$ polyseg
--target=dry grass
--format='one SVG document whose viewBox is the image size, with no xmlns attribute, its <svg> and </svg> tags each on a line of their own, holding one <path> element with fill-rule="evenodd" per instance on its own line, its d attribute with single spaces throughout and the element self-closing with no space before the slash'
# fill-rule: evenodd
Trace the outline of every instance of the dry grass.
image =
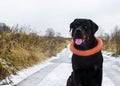
<svg viewBox="0 0 120 86">
<path fill-rule="evenodd" d="M 59 38 L 53 37 L 42 37 L 34 34 L 34 35 L 27 34 L 24 32 L 17 32 L 17 33 L 13 31 L 5 31 L 2 33 L 0 33 L 0 80 L 4 79 L 5 77 L 10 75 L 11 74 L 15 74 L 16 71 L 26 68 L 35 64 L 39 63 L 47 58 L 57 54 L 59 52 L 64 48 L 66 47 L 66 46 L 69 42 L 70 41 L 64 38 L 58 37 Z"/>
<path fill-rule="evenodd" d="M 116 53 L 117 49 L 116 51 L 116 44 L 112 42 L 110 40 L 106 42 L 102 41 L 104 42 L 103 49 L 103 50 Z"/>
<path fill-rule="evenodd" d="M 114 52 L 116 54 L 120 54 L 120 29 L 118 27 L 114 29 L 114 33 L 113 31 L 110 35 L 106 33 L 105 35 L 101 36 L 103 40 L 104 44 L 104 45 L 103 49 L 107 51 Z"/>
</svg>

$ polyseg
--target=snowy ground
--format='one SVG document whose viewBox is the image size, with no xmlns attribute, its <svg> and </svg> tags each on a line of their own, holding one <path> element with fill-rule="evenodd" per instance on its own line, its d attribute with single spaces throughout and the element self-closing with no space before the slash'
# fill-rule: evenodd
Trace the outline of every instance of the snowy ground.
<svg viewBox="0 0 120 86">
<path fill-rule="evenodd" d="M 66 82 L 68 78 L 72 71 L 71 64 L 71 57 L 72 53 L 70 52 L 69 48 L 70 47 L 66 48 L 60 53 L 56 55 L 58 56 L 55 57 L 51 57 L 53 58 L 49 59 L 41 64 L 36 65 L 33 67 L 31 67 L 22 71 L 18 72 L 17 75 L 13 75 L 10 77 L 12 81 L 13 81 L 12 86 L 16 85 L 19 86 L 65 86 L 66 84 Z M 120 86 L 120 59 L 116 58 L 106 55 L 106 52 L 104 52 L 104 60 L 103 77 L 103 85 L 101 86 Z M 1 86 L 3 86 L 4 85 L 0 85 Z M 9 86 L 11 86 L 10 84 Z"/>
</svg>

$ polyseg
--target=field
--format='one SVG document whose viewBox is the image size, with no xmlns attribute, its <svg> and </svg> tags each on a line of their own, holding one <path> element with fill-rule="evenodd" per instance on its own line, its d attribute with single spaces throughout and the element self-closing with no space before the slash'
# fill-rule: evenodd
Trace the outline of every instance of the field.
<svg viewBox="0 0 120 86">
<path fill-rule="evenodd" d="M 59 52 L 64 48 L 66 47 L 69 42 L 69 39 L 60 37 L 47 37 L 39 36 L 36 34 L 27 34 L 23 31 L 19 30 L 21 31 L 10 30 L 12 29 L 7 28 L 7 30 L 5 29 L 1 31 L 0 32 L 0 80 L 1 80 L 8 76 L 12 74 L 16 74 L 16 72 L 23 69 L 34 65 L 41 62 L 50 57 L 55 55 Z"/>
</svg>

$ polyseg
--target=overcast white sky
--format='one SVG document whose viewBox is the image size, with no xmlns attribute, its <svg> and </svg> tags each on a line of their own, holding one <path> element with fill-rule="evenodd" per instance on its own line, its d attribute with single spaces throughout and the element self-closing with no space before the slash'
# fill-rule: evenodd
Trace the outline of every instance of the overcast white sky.
<svg viewBox="0 0 120 86">
<path fill-rule="evenodd" d="M 22 25 L 30 25 L 34 30 L 32 31 L 37 32 L 41 31 L 40 35 L 41 34 L 44 34 L 47 28 L 53 28 L 56 32 L 60 32 L 63 36 L 67 36 L 68 34 L 69 28 L 69 24 L 76 18 L 88 18 L 92 20 L 97 23 L 102 31 L 108 32 L 112 31 L 112 30 L 116 25 L 120 26 L 120 0 L 0 0 L 0 22 L 6 23 L 8 25 L 12 26 L 17 24 Z"/>
</svg>

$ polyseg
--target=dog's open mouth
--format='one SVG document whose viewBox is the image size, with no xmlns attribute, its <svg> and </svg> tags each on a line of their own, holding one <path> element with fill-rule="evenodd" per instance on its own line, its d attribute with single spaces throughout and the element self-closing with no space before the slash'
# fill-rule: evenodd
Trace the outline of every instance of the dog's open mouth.
<svg viewBox="0 0 120 86">
<path fill-rule="evenodd" d="M 75 41 L 76 46 L 77 45 L 81 45 L 84 41 L 84 40 L 80 38 L 76 38 Z"/>
</svg>

